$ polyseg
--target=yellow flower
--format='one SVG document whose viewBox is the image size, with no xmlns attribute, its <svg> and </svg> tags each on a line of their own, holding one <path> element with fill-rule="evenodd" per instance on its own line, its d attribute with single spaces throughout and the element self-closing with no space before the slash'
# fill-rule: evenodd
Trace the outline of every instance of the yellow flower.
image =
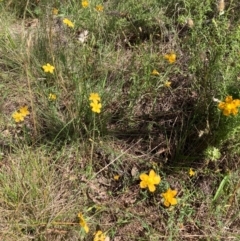
<svg viewBox="0 0 240 241">
<path fill-rule="evenodd" d="M 80 213 L 78 213 L 79 223 L 80 225 L 85 231 L 87 234 L 89 232 L 89 228 L 84 218 L 83 219 L 83 215 Z"/>
<path fill-rule="evenodd" d="M 171 53 L 169 54 L 165 54 L 164 57 L 167 61 L 168 60 L 169 63 L 171 64 L 175 62 L 176 62 L 176 54 L 175 53 Z"/>
<path fill-rule="evenodd" d="M 189 171 L 189 176 L 191 177 L 195 175 L 195 173 L 192 169 L 191 167 Z"/>
<path fill-rule="evenodd" d="M 101 5 L 96 5 L 95 9 L 100 12 L 103 12 L 104 7 Z"/>
<path fill-rule="evenodd" d="M 82 3 L 82 7 L 85 8 L 89 6 L 89 2 L 87 0 L 83 0 Z"/>
<path fill-rule="evenodd" d="M 106 236 L 102 231 L 98 230 L 98 231 L 94 233 L 94 240 L 92 241 L 105 241 L 106 237 Z"/>
<path fill-rule="evenodd" d="M 52 14 L 55 15 L 57 15 L 59 11 L 57 8 L 53 8 L 52 10 Z"/>
<path fill-rule="evenodd" d="M 232 104 L 236 105 L 235 106 L 235 107 L 239 107 L 240 105 L 240 100 L 238 99 L 236 99 L 232 101 Z"/>
<path fill-rule="evenodd" d="M 19 109 L 20 110 L 15 112 L 12 114 L 12 118 L 16 121 L 15 122 L 19 123 L 18 122 L 24 121 L 24 118 L 28 115 L 30 114 L 28 110 L 28 107 L 26 106 L 22 107 Z"/>
<path fill-rule="evenodd" d="M 16 111 L 16 112 L 13 113 L 12 116 L 16 123 L 20 122 L 24 120 L 24 116 L 20 113 Z"/>
<path fill-rule="evenodd" d="M 63 23 L 69 27 L 73 28 L 74 26 L 73 22 L 66 18 L 64 18 L 63 21 Z"/>
<path fill-rule="evenodd" d="M 149 190 L 150 192 L 154 192 L 156 189 L 155 185 L 159 184 L 161 180 L 160 176 L 156 174 L 154 170 L 150 170 L 149 175 L 148 175 L 144 173 L 140 175 L 141 182 L 140 183 L 140 188 L 149 188 Z"/>
<path fill-rule="evenodd" d="M 19 109 L 20 115 L 21 113 L 23 117 L 24 117 L 30 114 L 28 110 L 28 107 L 26 106 L 22 107 Z"/>
<path fill-rule="evenodd" d="M 53 74 L 53 72 L 55 68 L 55 67 L 51 65 L 48 63 L 47 64 L 42 66 L 42 67 L 45 73 L 46 72 L 47 73 L 48 72 L 52 74 Z"/>
<path fill-rule="evenodd" d="M 151 74 L 154 75 L 160 75 L 160 73 L 155 69 L 154 69 Z"/>
<path fill-rule="evenodd" d="M 98 93 L 91 93 L 89 99 L 89 100 L 93 102 L 90 102 L 90 106 L 92 107 L 92 111 L 98 113 L 100 113 L 101 112 L 102 104 L 100 103 L 101 99 Z"/>
<path fill-rule="evenodd" d="M 48 99 L 51 101 L 55 101 L 57 97 L 55 94 L 50 93 Z"/>
<path fill-rule="evenodd" d="M 98 113 L 102 112 L 101 111 L 102 106 L 101 103 L 96 102 L 98 101 L 94 101 L 90 103 L 91 108 L 92 106 L 92 111 Z"/>
<path fill-rule="evenodd" d="M 89 99 L 91 101 L 95 102 L 99 101 L 100 102 L 101 101 L 100 97 L 98 93 L 91 93 Z"/>
<path fill-rule="evenodd" d="M 225 99 L 226 104 L 227 103 L 231 103 L 233 100 L 232 96 L 227 96 Z"/>
<path fill-rule="evenodd" d="M 114 177 L 114 180 L 118 181 L 120 177 L 119 175 L 114 175 L 113 179 Z"/>
<path fill-rule="evenodd" d="M 167 191 L 167 192 L 161 194 L 164 199 L 164 203 L 163 204 L 167 207 L 169 207 L 171 205 L 176 205 L 177 203 L 177 199 L 175 197 L 177 193 L 177 191 L 175 190 L 171 190 L 170 187 Z"/>
<path fill-rule="evenodd" d="M 233 96 L 228 96 L 225 98 L 225 102 L 221 102 L 218 104 L 218 108 L 222 110 L 223 111 L 223 115 L 228 116 L 232 114 L 235 115 L 238 113 L 238 109 L 237 109 L 240 105 L 240 100 L 238 99 L 233 100 L 232 97 Z"/>
<path fill-rule="evenodd" d="M 169 88 L 170 86 L 171 88 L 171 82 L 167 81 L 164 83 L 164 86 Z"/>
</svg>

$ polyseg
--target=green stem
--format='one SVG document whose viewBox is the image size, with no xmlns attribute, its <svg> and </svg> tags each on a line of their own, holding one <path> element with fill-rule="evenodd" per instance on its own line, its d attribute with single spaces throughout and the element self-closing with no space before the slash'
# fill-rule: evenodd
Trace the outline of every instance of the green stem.
<svg viewBox="0 0 240 241">
<path fill-rule="evenodd" d="M 96 128 L 95 114 L 94 115 L 94 122 L 93 131 L 92 140 L 91 151 L 90 166 L 90 175 L 92 175 L 92 168 L 93 154 L 94 149 L 95 137 L 95 126 Z"/>
</svg>

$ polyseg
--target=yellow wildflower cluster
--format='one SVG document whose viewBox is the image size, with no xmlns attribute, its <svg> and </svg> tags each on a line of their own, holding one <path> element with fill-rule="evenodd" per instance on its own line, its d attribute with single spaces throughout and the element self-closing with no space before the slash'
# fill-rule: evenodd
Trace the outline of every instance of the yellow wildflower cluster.
<svg viewBox="0 0 240 241">
<path fill-rule="evenodd" d="M 221 102 L 218 104 L 218 108 L 223 111 L 223 115 L 228 116 L 232 114 L 235 115 L 238 113 L 238 108 L 240 105 L 240 101 L 239 99 L 235 99 L 233 100 L 232 96 L 228 96 L 225 98 L 225 102 Z"/>
<path fill-rule="evenodd" d="M 79 225 L 83 228 L 86 233 L 89 233 L 89 228 L 82 214 L 83 213 L 78 213 L 79 223 Z M 107 238 L 105 233 L 104 233 L 100 230 L 96 231 L 93 235 L 94 235 L 94 237 L 93 241 L 105 241 L 106 239 Z"/>
<path fill-rule="evenodd" d="M 28 107 L 26 106 L 22 107 L 18 110 L 20 111 L 17 111 L 12 114 L 12 118 L 14 119 L 16 123 L 23 121 L 24 121 L 24 119 L 26 116 L 30 114 L 28 110 Z"/>
<path fill-rule="evenodd" d="M 156 189 L 155 185 L 158 185 L 161 181 L 161 180 L 160 176 L 156 174 L 154 170 L 150 170 L 149 175 L 145 174 L 147 173 L 142 173 L 140 176 L 140 180 L 141 180 L 140 184 L 140 188 L 148 188 L 150 192 L 154 192 Z M 175 197 L 177 193 L 177 191 L 176 190 L 172 190 L 169 188 L 166 192 L 161 194 L 161 195 L 164 199 L 163 204 L 164 206 L 168 207 L 171 205 L 175 205 L 177 204 L 177 200 Z"/>
<path fill-rule="evenodd" d="M 175 53 L 171 53 L 169 54 L 165 54 L 164 57 L 167 61 L 171 64 L 176 62 L 176 54 Z"/>
<path fill-rule="evenodd" d="M 64 18 L 63 21 L 64 24 L 71 28 L 74 28 L 74 26 L 73 22 L 66 18 Z"/>
<path fill-rule="evenodd" d="M 93 112 L 99 113 L 101 112 L 102 104 L 100 103 L 101 101 L 100 97 L 98 93 L 91 93 L 89 99 L 91 101 L 90 104 L 91 107 Z"/>
<path fill-rule="evenodd" d="M 151 75 L 158 76 L 161 74 L 155 69 L 153 69 L 153 72 L 152 70 Z M 164 82 L 163 86 L 169 88 L 171 87 L 171 82 L 169 81 L 165 81 L 167 82 Z"/>
</svg>

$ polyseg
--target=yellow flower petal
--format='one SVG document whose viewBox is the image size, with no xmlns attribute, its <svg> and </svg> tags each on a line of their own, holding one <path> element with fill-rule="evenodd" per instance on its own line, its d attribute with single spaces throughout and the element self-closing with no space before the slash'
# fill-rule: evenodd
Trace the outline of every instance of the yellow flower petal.
<svg viewBox="0 0 240 241">
<path fill-rule="evenodd" d="M 149 178 L 153 178 L 157 175 L 156 174 L 154 170 L 150 170 L 149 174 Z"/>
<path fill-rule="evenodd" d="M 237 108 L 233 108 L 232 110 L 232 114 L 235 115 L 238 113 L 238 109 Z"/>
<path fill-rule="evenodd" d="M 229 110 L 225 109 L 223 111 L 223 115 L 228 116 L 231 114 Z"/>
<path fill-rule="evenodd" d="M 154 170 L 151 170 L 149 174 L 149 178 L 151 183 L 155 184 L 159 184 L 161 180 L 159 175 L 156 174 Z"/>
<path fill-rule="evenodd" d="M 166 199 L 163 204 L 165 205 L 163 206 L 169 207 L 170 205 L 170 204 Z"/>
<path fill-rule="evenodd" d="M 171 194 L 173 197 L 176 196 L 177 192 L 176 190 L 171 190 Z"/>
<path fill-rule="evenodd" d="M 155 69 L 154 69 L 151 74 L 154 75 L 160 75 L 160 73 Z"/>
<path fill-rule="evenodd" d="M 87 234 L 89 231 L 89 227 L 85 224 L 83 227 L 83 228 Z"/>
<path fill-rule="evenodd" d="M 156 188 L 153 184 L 149 184 L 148 187 L 150 192 L 154 192 L 156 189 Z"/>
<path fill-rule="evenodd" d="M 147 188 L 148 187 L 148 183 L 144 181 L 141 181 L 140 184 L 140 188 Z"/>
<path fill-rule="evenodd" d="M 153 180 L 154 182 L 154 184 L 159 184 L 161 180 L 160 176 L 156 175 L 158 176 L 155 176 Z"/>
<path fill-rule="evenodd" d="M 225 107 L 225 102 L 220 102 L 218 105 L 219 110 L 220 109 L 224 109 Z"/>
<path fill-rule="evenodd" d="M 176 205 L 177 203 L 177 199 L 176 198 L 172 198 L 170 201 L 171 206 L 172 205 Z"/>
<path fill-rule="evenodd" d="M 233 99 L 232 100 L 232 96 L 227 96 L 225 100 L 226 103 L 231 103 Z"/>
<path fill-rule="evenodd" d="M 240 105 L 240 100 L 238 99 L 236 99 L 232 101 L 232 103 L 235 107 L 239 107 Z"/>
<path fill-rule="evenodd" d="M 28 107 L 26 106 L 22 107 L 19 109 L 19 111 L 22 115 L 24 117 L 30 114 L 28 110 Z"/>
<path fill-rule="evenodd" d="M 149 177 L 148 176 L 147 174 L 143 173 L 144 174 L 140 174 L 140 179 L 143 181 L 147 181 Z"/>
</svg>

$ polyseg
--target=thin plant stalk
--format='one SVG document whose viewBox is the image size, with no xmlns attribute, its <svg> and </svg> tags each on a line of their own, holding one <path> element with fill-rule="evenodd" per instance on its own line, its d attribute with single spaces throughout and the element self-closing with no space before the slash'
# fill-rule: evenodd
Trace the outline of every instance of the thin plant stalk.
<svg viewBox="0 0 240 241">
<path fill-rule="evenodd" d="M 95 118 L 96 119 L 95 115 L 94 113 L 93 124 L 93 133 L 91 142 L 92 142 L 91 146 L 91 150 L 90 165 L 90 175 L 92 175 L 92 169 L 93 155 L 95 140 L 95 134 L 96 122 Z"/>
</svg>

